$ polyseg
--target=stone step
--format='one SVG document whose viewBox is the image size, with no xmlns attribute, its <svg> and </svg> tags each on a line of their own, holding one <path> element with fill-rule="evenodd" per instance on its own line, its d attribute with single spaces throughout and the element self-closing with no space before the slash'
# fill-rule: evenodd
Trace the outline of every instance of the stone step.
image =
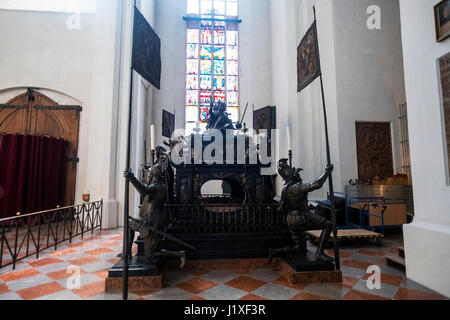
<svg viewBox="0 0 450 320">
<path fill-rule="evenodd" d="M 399 256 L 403 258 L 405 258 L 405 254 L 404 247 L 399 247 L 398 250 Z"/>
<path fill-rule="evenodd" d="M 405 263 L 405 259 L 403 257 L 397 256 L 388 256 L 386 257 L 387 263 L 387 265 L 393 267 L 402 271 L 406 271 Z"/>
</svg>

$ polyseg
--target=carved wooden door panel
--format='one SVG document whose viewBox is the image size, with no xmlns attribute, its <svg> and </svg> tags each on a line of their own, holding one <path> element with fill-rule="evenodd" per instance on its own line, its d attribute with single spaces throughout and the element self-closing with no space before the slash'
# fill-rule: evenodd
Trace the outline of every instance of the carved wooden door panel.
<svg viewBox="0 0 450 320">
<path fill-rule="evenodd" d="M 0 105 L 0 133 L 25 133 L 28 127 L 27 123 L 27 119 L 29 108 L 28 97 L 26 93 L 24 93 L 13 99 L 4 105 Z"/>
<path fill-rule="evenodd" d="M 73 205 L 75 201 L 75 195 L 77 164 L 79 124 L 80 113 L 83 109 L 79 106 L 73 106 L 59 105 L 48 97 L 34 90 L 29 90 L 28 92 L 17 97 L 8 102 L 7 106 L 0 108 L 0 133 L 25 133 L 43 135 L 65 139 L 69 142 L 67 150 L 66 188 L 65 205 Z"/>
<path fill-rule="evenodd" d="M 356 122 L 356 129 L 357 151 L 358 171 L 359 179 L 370 179 L 377 176 L 382 177 L 386 177 L 393 176 L 393 156 L 392 151 L 391 128 L 390 123 L 372 122 Z"/>
</svg>

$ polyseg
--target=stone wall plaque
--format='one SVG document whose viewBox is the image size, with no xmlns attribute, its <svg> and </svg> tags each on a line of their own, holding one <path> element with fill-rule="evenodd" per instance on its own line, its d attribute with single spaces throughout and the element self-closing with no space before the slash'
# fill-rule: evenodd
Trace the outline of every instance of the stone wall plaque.
<svg viewBox="0 0 450 320">
<path fill-rule="evenodd" d="M 447 180 L 450 184 L 450 53 L 448 53 L 439 59 L 439 66 L 440 74 L 439 72 L 441 86 L 442 102 L 443 112 L 442 112 L 444 128 L 444 144 L 446 148 L 447 176 Z"/>
</svg>

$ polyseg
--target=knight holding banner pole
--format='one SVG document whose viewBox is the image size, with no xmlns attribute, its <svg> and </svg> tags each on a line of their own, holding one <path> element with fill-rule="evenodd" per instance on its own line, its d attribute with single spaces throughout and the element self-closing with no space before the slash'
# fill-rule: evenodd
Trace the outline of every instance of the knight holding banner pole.
<svg viewBox="0 0 450 320">
<path fill-rule="evenodd" d="M 126 162 L 126 172 L 129 172 L 131 160 L 131 141 L 132 120 L 133 82 L 134 70 L 158 89 L 160 89 L 161 67 L 161 41 L 155 32 L 142 14 L 138 10 L 135 2 L 134 6 L 133 23 L 132 52 L 130 83 L 129 115 L 128 128 L 127 153 Z M 128 277 L 130 257 L 130 248 L 129 243 L 134 239 L 130 239 L 129 224 L 129 202 L 130 178 L 128 174 L 126 177 L 125 189 L 124 212 L 124 231 L 123 252 L 122 256 L 123 262 L 123 299 L 128 300 Z"/>
<path fill-rule="evenodd" d="M 281 255 L 287 263 L 298 272 L 311 271 L 340 270 L 340 264 L 336 220 L 336 214 L 332 174 L 334 168 L 331 162 L 326 107 L 321 68 L 317 31 L 317 24 L 314 7 L 314 21 L 299 45 L 298 50 L 298 93 L 320 76 L 320 80 L 325 126 L 327 165 L 323 173 L 320 177 L 309 183 L 305 183 L 300 176 L 301 168 L 296 169 L 292 166 L 290 133 L 288 128 L 289 159 L 281 159 L 279 163 L 278 172 L 285 182 L 281 197 L 280 210 L 286 215 L 286 224 L 291 236 L 293 244 L 282 248 L 269 250 L 269 262 L 275 255 Z M 331 208 L 331 221 L 312 211 L 308 206 L 308 193 L 321 189 L 328 179 Z M 319 246 L 315 255 L 309 253 L 306 247 L 305 231 L 322 229 Z M 324 254 L 324 248 L 330 237 L 333 232 L 334 248 L 334 266 L 333 259 Z"/>
</svg>

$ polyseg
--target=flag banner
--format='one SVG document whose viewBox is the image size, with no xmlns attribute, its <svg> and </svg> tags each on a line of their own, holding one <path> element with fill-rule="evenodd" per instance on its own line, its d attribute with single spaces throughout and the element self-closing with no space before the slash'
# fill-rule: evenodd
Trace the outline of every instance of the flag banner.
<svg viewBox="0 0 450 320">
<path fill-rule="evenodd" d="M 297 49 L 297 63 L 298 83 L 298 87 L 297 92 L 301 91 L 306 87 L 313 81 L 321 74 L 320 61 L 317 36 L 316 21 L 315 21 L 308 30 Z"/>
<path fill-rule="evenodd" d="M 160 89 L 161 67 L 161 40 L 144 17 L 135 6 L 133 39 L 132 60 L 132 69 L 139 73 L 144 78 L 158 89 Z"/>
<path fill-rule="evenodd" d="M 165 110 L 163 110 L 162 117 L 162 136 L 169 138 L 171 138 L 173 133 L 175 129 L 175 115 Z"/>
</svg>

